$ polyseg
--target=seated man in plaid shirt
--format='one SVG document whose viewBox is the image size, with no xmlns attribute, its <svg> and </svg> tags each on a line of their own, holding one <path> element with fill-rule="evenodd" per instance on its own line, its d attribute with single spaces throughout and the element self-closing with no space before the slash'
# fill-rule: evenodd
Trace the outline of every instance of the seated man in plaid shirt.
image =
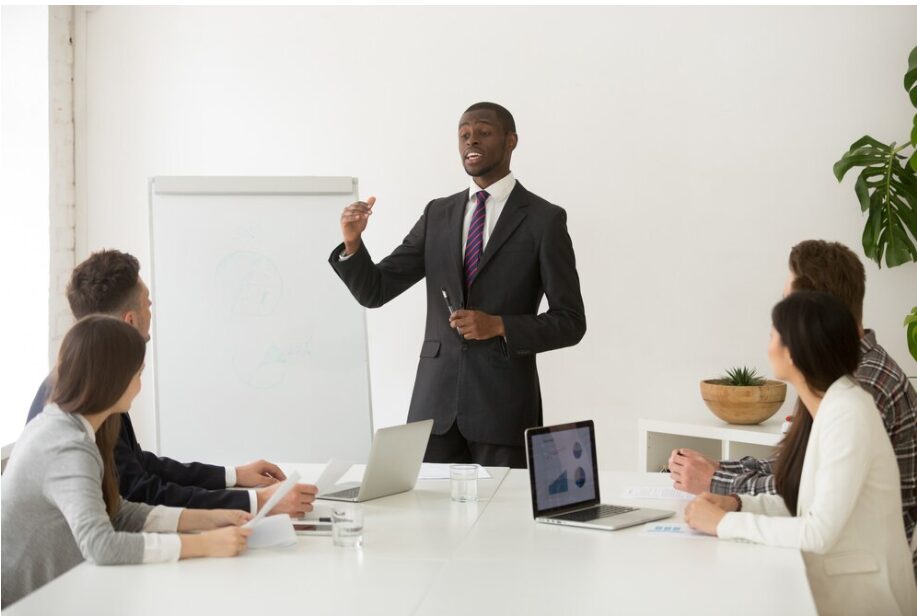
<svg viewBox="0 0 917 616">
<path fill-rule="evenodd" d="M 854 376 L 861 386 L 872 395 L 883 420 L 899 464 L 904 522 L 908 540 L 912 542 L 917 516 L 917 393 L 900 367 L 877 342 L 873 331 L 862 329 L 862 309 L 865 290 L 865 271 L 858 257 L 841 243 L 809 240 L 794 246 L 789 257 L 789 275 L 784 295 L 797 290 L 814 290 L 828 292 L 842 300 L 851 310 L 858 323 L 861 334 L 861 356 Z M 691 449 L 675 449 L 669 459 L 669 467 L 675 488 L 695 494 L 707 491 L 719 494 L 741 493 L 745 494 L 776 493 L 774 477 L 774 459 L 756 459 L 748 456 L 737 461 L 725 460 L 716 462 Z M 915 571 L 917 571 L 917 554 L 915 554 Z"/>
</svg>

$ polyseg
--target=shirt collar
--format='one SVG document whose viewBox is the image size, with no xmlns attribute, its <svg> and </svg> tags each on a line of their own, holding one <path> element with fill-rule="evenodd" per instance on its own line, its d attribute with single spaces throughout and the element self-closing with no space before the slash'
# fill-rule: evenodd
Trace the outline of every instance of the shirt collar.
<svg viewBox="0 0 917 616">
<path fill-rule="evenodd" d="M 96 438 L 95 431 L 91 424 L 82 414 L 76 413 L 69 413 L 65 412 L 55 403 L 48 402 L 42 412 L 46 414 L 49 410 L 52 413 L 56 413 L 75 418 L 81 425 L 92 442 L 96 442 Z"/>
<path fill-rule="evenodd" d="M 877 345 L 876 338 L 874 330 L 866 329 L 860 341 L 860 348 L 862 353 L 866 353 L 873 349 Z"/>
<path fill-rule="evenodd" d="M 490 197 L 497 201 L 505 201 L 515 186 L 516 181 L 512 172 L 509 172 L 507 175 L 490 185 L 486 189 L 482 189 L 475 183 L 472 177 L 469 190 L 469 199 L 474 199 L 474 195 L 481 190 L 486 190 Z"/>
<path fill-rule="evenodd" d="M 81 414 L 77 413 L 73 413 L 80 422 L 86 431 L 90 439 L 94 442 L 96 442 L 96 437 L 95 430 L 87 419 Z"/>
</svg>

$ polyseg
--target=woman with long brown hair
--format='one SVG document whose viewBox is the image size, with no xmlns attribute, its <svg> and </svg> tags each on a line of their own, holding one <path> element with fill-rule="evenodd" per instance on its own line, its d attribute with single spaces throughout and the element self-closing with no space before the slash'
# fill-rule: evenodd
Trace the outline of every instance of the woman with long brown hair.
<svg viewBox="0 0 917 616">
<path fill-rule="evenodd" d="M 167 562 L 190 557 L 239 555 L 245 548 L 250 530 L 241 527 L 252 515 L 237 510 L 193 510 L 126 502 L 120 497 L 113 452 L 120 426 L 120 414 L 128 411 L 140 389 L 146 344 L 136 328 L 113 317 L 94 315 L 78 321 L 64 338 L 58 358 L 56 387 L 44 412 L 25 427 L 2 477 L 2 606 L 7 606 L 85 560 L 101 565 Z M 206 531 L 199 534 L 157 534 L 176 531 Z"/>
<path fill-rule="evenodd" d="M 859 334 L 854 317 L 843 303 L 825 292 L 801 291 L 792 293 L 774 307 L 769 359 L 776 378 L 791 382 L 800 399 L 791 429 L 780 445 L 775 478 L 778 495 L 764 494 L 758 496 L 701 494 L 685 508 L 685 521 L 693 528 L 709 534 L 802 550 L 809 582 L 819 614 L 917 614 L 917 593 L 901 511 L 899 472 L 894 452 L 872 397 L 851 378 L 858 362 Z"/>
</svg>

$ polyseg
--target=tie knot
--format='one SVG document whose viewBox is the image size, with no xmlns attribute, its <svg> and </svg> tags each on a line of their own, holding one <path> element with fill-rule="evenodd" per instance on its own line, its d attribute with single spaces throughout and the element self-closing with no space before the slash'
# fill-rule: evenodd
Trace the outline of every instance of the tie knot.
<svg viewBox="0 0 917 616">
<path fill-rule="evenodd" d="M 479 190 L 475 195 L 478 205 L 483 205 L 486 201 L 489 196 L 490 196 L 488 192 L 484 190 Z"/>
</svg>

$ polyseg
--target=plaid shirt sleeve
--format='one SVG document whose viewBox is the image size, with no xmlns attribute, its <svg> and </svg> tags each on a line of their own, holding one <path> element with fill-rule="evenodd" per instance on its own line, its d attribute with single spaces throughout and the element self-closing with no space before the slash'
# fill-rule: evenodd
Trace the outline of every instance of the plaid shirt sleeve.
<svg viewBox="0 0 917 616">
<path fill-rule="evenodd" d="M 893 401 L 878 391 L 870 391 L 876 401 L 892 443 L 898 464 L 901 484 L 903 513 L 904 521 L 909 541 L 917 523 L 915 516 L 917 512 L 917 440 L 914 435 L 917 426 L 914 419 L 915 411 L 908 406 L 904 392 L 898 392 L 898 399 Z M 902 420 L 900 416 L 910 414 Z"/>
<path fill-rule="evenodd" d="M 870 338 L 855 375 L 861 386 L 872 395 L 890 438 L 899 467 L 904 523 L 909 542 L 917 525 L 917 394 L 900 367 Z M 917 555 L 915 555 L 915 571 L 917 571 Z"/>
<path fill-rule="evenodd" d="M 758 459 L 747 456 L 737 461 L 721 461 L 711 480 L 711 492 L 718 494 L 777 494 L 773 472 L 774 459 Z"/>
</svg>

